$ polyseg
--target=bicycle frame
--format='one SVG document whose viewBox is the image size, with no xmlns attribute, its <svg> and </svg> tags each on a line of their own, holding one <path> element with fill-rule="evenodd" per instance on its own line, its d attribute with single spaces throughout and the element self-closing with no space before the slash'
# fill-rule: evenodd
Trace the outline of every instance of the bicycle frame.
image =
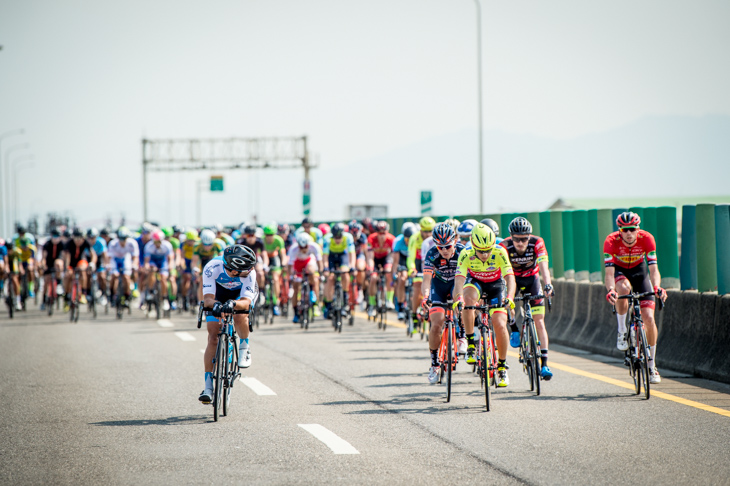
<svg viewBox="0 0 730 486">
<path fill-rule="evenodd" d="M 653 292 L 647 292 L 643 293 L 632 293 L 620 296 L 617 298 L 629 300 L 630 316 L 630 321 L 627 327 L 629 347 L 625 353 L 625 362 L 629 367 L 629 371 L 635 386 L 635 394 L 639 396 L 643 383 L 645 399 L 650 399 L 650 385 L 649 376 L 650 372 L 648 364 L 649 359 L 648 344 L 641 312 L 640 299 L 647 296 L 657 295 Z M 615 306 L 613 310 L 615 314 Z"/>
<path fill-rule="evenodd" d="M 458 362 L 458 342 L 456 338 L 456 328 L 453 316 L 452 306 L 452 302 L 448 301 L 445 307 L 441 306 L 445 310 L 444 321 L 444 325 L 438 352 L 440 367 L 440 376 L 439 383 L 442 383 L 445 375 L 447 382 L 447 403 L 450 402 L 451 395 L 452 373 L 455 369 Z"/>
<path fill-rule="evenodd" d="M 539 396 L 541 392 L 540 380 L 542 380 L 540 369 L 540 353 L 539 355 L 540 344 L 531 310 L 531 302 L 538 301 L 546 298 L 544 295 L 538 295 L 524 294 L 515 298 L 515 302 L 521 301 L 523 304 L 524 317 L 522 323 L 520 335 L 519 360 L 523 365 L 523 371 L 527 374 L 530 385 L 530 390 L 535 392 Z"/>
</svg>

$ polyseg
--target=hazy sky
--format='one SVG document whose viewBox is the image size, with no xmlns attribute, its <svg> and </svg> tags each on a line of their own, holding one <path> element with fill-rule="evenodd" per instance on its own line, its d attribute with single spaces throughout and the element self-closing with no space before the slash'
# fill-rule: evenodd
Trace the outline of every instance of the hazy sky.
<svg viewBox="0 0 730 486">
<path fill-rule="evenodd" d="M 133 1 L 0 0 L 0 133 L 22 126 L 27 135 L 2 140 L 2 156 L 10 145 L 28 140 L 36 169 L 20 174 L 21 215 L 68 209 L 82 222 L 124 213 L 132 220 L 141 219 L 141 138 L 227 137 L 307 135 L 320 167 L 313 172 L 314 217 L 342 212 L 347 200 L 327 198 L 327 187 L 317 187 L 317 173 L 365 160 L 432 137 L 477 127 L 476 9 L 473 0 L 319 0 Z M 730 3 L 726 1 L 615 1 L 598 2 L 552 0 L 543 2 L 482 1 L 485 129 L 563 139 L 620 127 L 647 116 L 730 114 Z M 256 210 L 262 219 L 297 219 L 301 212 L 301 170 L 263 174 L 227 173 L 224 195 L 203 195 L 203 220 L 238 223 Z M 194 223 L 195 181 L 210 175 L 155 174 L 150 180 L 151 218 L 165 222 Z M 477 167 L 475 161 L 447 161 L 445 177 L 462 166 Z M 257 180 L 259 199 L 249 193 Z M 413 167 L 417 173 L 418 160 L 402 160 Z M 357 184 L 356 173 L 342 184 Z"/>
</svg>

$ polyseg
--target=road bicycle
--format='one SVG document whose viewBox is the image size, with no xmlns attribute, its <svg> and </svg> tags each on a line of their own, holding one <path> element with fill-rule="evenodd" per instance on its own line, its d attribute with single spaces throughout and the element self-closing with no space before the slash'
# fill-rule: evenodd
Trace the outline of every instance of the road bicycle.
<svg viewBox="0 0 730 486">
<path fill-rule="evenodd" d="M 213 377 L 214 391 L 212 404 L 213 408 L 214 421 L 218 421 L 219 416 L 227 416 L 230 411 L 230 401 L 231 391 L 236 381 L 240 376 L 240 370 L 238 366 L 238 355 L 237 336 L 233 322 L 233 314 L 248 314 L 250 310 L 236 310 L 231 314 L 227 314 L 221 318 L 215 355 L 213 359 Z M 203 317 L 212 312 L 212 308 L 206 308 L 200 301 L 198 313 L 197 327 L 201 328 Z"/>
<path fill-rule="evenodd" d="M 413 290 L 413 278 L 409 275 L 406 280 L 405 285 L 404 300 L 401 304 L 401 311 L 403 312 L 406 325 L 406 332 L 408 337 L 412 338 L 414 334 L 420 332 L 420 326 L 417 330 L 413 321 L 412 298 Z M 423 340 L 423 335 L 421 337 Z"/>
<path fill-rule="evenodd" d="M 13 280 L 13 273 L 11 268 L 6 274 L 5 278 L 0 283 L 1 284 L 0 289 L 6 290 L 7 294 L 5 300 L 8 310 L 9 317 L 11 320 L 14 316 L 15 308 L 15 298 Z"/>
<path fill-rule="evenodd" d="M 342 284 L 342 274 L 350 272 L 348 271 L 344 272 L 340 270 L 334 270 L 330 272 L 335 275 L 333 299 L 330 310 L 330 316 L 335 332 L 342 332 L 343 317 L 347 316 L 347 308 L 344 299 L 344 290 Z"/>
<path fill-rule="evenodd" d="M 385 330 L 387 325 L 386 317 L 387 313 L 386 279 L 386 272 L 383 268 L 379 268 L 377 272 L 378 275 L 376 295 L 376 304 L 375 308 L 376 314 L 374 320 L 378 321 L 378 329 Z"/>
<path fill-rule="evenodd" d="M 91 269 L 91 267 L 87 267 L 87 275 L 89 279 L 89 288 L 87 304 L 89 313 L 90 311 L 94 320 L 97 316 L 96 301 L 97 288 L 98 290 L 97 272 Z"/>
<path fill-rule="evenodd" d="M 313 306 L 314 294 L 311 288 L 309 280 L 309 273 L 304 272 L 302 278 L 299 295 L 295 311 L 300 320 L 300 327 L 307 330 L 310 322 L 312 322 L 314 318 L 314 313 Z"/>
<path fill-rule="evenodd" d="M 43 298 L 48 316 L 52 316 L 54 311 L 54 307 L 58 302 L 56 275 L 55 267 L 45 279 L 47 283 L 44 287 Z"/>
<path fill-rule="evenodd" d="M 264 304 L 259 307 L 261 315 L 264 324 L 273 324 L 274 317 L 273 310 L 273 287 L 272 278 L 269 272 L 266 272 L 265 277 L 265 283 L 263 291 L 264 299 Z"/>
<path fill-rule="evenodd" d="M 80 310 L 80 296 L 82 291 L 80 283 L 80 275 L 82 270 L 79 268 L 75 268 L 71 288 L 69 304 L 69 316 L 70 322 L 78 322 Z"/>
<path fill-rule="evenodd" d="M 462 308 L 475 310 L 475 325 L 478 332 L 476 333 L 478 341 L 476 345 L 477 352 L 474 370 L 480 378 L 480 385 L 485 394 L 485 399 L 486 411 L 491 411 L 491 386 L 497 387 L 497 380 L 494 379 L 497 368 L 497 358 L 495 336 L 490 313 L 491 309 L 504 307 L 501 303 L 492 303 L 492 304 L 468 306 Z M 482 295 L 482 300 L 487 297 Z"/>
<path fill-rule="evenodd" d="M 440 368 L 439 383 L 446 383 L 446 403 L 450 402 L 452 385 L 452 373 L 455 369 L 458 362 L 458 341 L 456 337 L 456 326 L 454 322 L 452 307 L 453 302 L 449 299 L 445 305 L 440 305 L 434 304 L 435 306 L 443 308 L 445 313 L 444 322 L 438 353 L 439 363 Z M 429 306 L 431 305 L 429 300 Z"/>
<path fill-rule="evenodd" d="M 624 299 L 629 300 L 629 313 L 627 331 L 627 340 L 629 347 L 625 352 L 625 364 L 629 367 L 629 371 L 635 386 L 635 393 L 639 396 L 643 385 L 645 399 L 650 399 L 650 376 L 648 342 L 646 336 L 643 320 L 641 316 L 640 299 L 644 297 L 656 295 L 655 292 L 645 292 L 643 293 L 633 293 L 619 296 L 618 299 Z M 615 315 L 615 306 L 613 310 Z"/>
<path fill-rule="evenodd" d="M 530 391 L 535 391 L 539 397 L 541 390 L 540 382 L 542 379 L 540 361 L 540 344 L 532 314 L 531 303 L 544 299 L 545 295 L 533 295 L 526 293 L 521 296 L 515 297 L 514 302 L 523 302 L 523 309 L 524 315 L 520 334 L 519 361 L 523 366 L 523 371 L 528 377 L 530 384 Z"/>
</svg>

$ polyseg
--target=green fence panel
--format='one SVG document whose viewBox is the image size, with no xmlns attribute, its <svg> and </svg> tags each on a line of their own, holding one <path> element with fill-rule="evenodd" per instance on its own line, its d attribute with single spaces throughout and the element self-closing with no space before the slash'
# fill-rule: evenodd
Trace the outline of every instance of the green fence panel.
<svg viewBox="0 0 730 486">
<path fill-rule="evenodd" d="M 601 265 L 602 280 L 605 276 L 605 264 L 603 256 L 603 248 L 606 237 L 614 231 L 615 231 L 615 221 L 616 217 L 611 209 L 598 209 L 598 215 L 599 243 L 599 250 Z"/>
<path fill-rule="evenodd" d="M 714 204 L 697 204 L 696 209 L 697 254 L 698 290 L 702 292 L 713 291 L 717 290 L 717 269 L 715 227 L 715 213 Z"/>
<path fill-rule="evenodd" d="M 572 211 L 573 227 L 573 241 L 574 259 L 575 281 L 589 281 L 589 253 L 588 214 L 588 210 L 576 210 Z"/>
<path fill-rule="evenodd" d="M 560 278 L 565 276 L 564 250 L 563 245 L 563 216 L 561 211 L 550 211 L 550 223 L 553 261 L 554 277 L 556 278 Z"/>
<path fill-rule="evenodd" d="M 642 228 L 643 228 L 645 209 L 646 208 L 640 207 L 632 207 L 628 210 L 638 214 L 641 219 Z"/>
<path fill-rule="evenodd" d="M 569 280 L 573 280 L 575 276 L 574 238 L 573 233 L 574 229 L 573 220 L 573 211 L 563 211 L 562 215 L 563 231 L 563 255 L 564 277 Z"/>
<path fill-rule="evenodd" d="M 680 264 L 680 276 L 681 290 L 698 289 L 697 256 L 696 208 L 696 205 L 684 205 L 682 208 L 682 234 Z"/>
<path fill-rule="evenodd" d="M 676 207 L 668 206 L 656 208 L 656 230 L 651 233 L 655 236 L 657 247 L 658 265 L 662 278 L 661 284 L 663 288 L 676 289 L 680 289 L 680 280 L 678 250 L 677 215 Z"/>
<path fill-rule="evenodd" d="M 600 236 L 598 221 L 598 209 L 592 209 L 587 211 L 588 227 L 588 260 L 589 280 L 592 282 L 598 282 L 602 281 L 602 275 L 601 270 L 603 266 L 602 250 L 603 240 Z"/>
<path fill-rule="evenodd" d="M 719 294 L 726 294 L 730 293 L 730 251 L 727 249 L 730 244 L 730 205 L 717 205 L 715 208 L 716 240 L 717 269 L 718 289 Z"/>
<path fill-rule="evenodd" d="M 540 231 L 539 236 L 543 238 L 548 253 L 549 263 L 549 268 L 552 276 L 554 270 L 553 267 L 553 259 L 551 230 L 550 219 L 550 211 L 544 211 L 539 213 L 540 225 L 541 233 Z"/>
<path fill-rule="evenodd" d="M 499 222 L 500 230 L 500 235 L 503 239 L 509 236 L 509 229 L 508 231 L 509 223 L 518 215 L 515 213 L 505 213 L 500 215 L 500 220 L 495 220 Z"/>
<path fill-rule="evenodd" d="M 533 234 L 540 235 L 540 228 L 541 230 L 540 221 L 540 213 L 536 212 L 529 212 L 526 217 L 532 225 Z"/>
<path fill-rule="evenodd" d="M 657 235 L 657 207 L 645 207 L 644 210 L 644 214 L 642 218 L 641 229 L 643 229 L 655 236 Z"/>
</svg>

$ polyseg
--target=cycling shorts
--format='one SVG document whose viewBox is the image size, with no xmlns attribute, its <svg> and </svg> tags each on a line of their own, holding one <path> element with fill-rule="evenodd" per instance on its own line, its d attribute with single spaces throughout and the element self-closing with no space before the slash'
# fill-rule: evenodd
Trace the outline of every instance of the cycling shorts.
<svg viewBox="0 0 730 486">
<path fill-rule="evenodd" d="M 121 273 L 128 276 L 132 274 L 131 262 L 125 258 L 116 258 L 116 257 L 112 259 L 109 269 L 111 274 L 115 276 L 119 275 Z"/>
<path fill-rule="evenodd" d="M 614 277 L 616 282 L 626 279 L 629 281 L 633 292 L 641 293 L 648 292 L 653 292 L 653 288 L 651 284 L 649 273 L 646 264 L 629 269 L 615 266 L 615 275 Z M 640 299 L 640 304 L 641 308 L 655 308 L 655 296 L 647 296 Z"/>
<path fill-rule="evenodd" d="M 190 259 L 184 258 L 184 262 L 185 264 L 183 273 L 187 274 L 191 274 L 192 272 L 192 259 Z"/>
<path fill-rule="evenodd" d="M 87 268 L 88 267 L 88 263 L 85 259 L 81 259 L 77 260 L 71 259 L 68 269 L 71 270 L 77 269 L 83 270 Z"/>
<path fill-rule="evenodd" d="M 293 263 L 293 267 L 295 275 L 301 278 L 303 274 L 303 272 L 310 263 L 314 263 L 315 259 L 313 255 L 311 255 L 306 259 L 295 259 Z"/>
<path fill-rule="evenodd" d="M 444 313 L 448 302 L 451 299 L 454 285 L 454 281 L 446 282 L 434 277 L 431 281 L 431 285 L 429 297 L 432 303 L 432 304 L 429 314 L 438 313 Z"/>
<path fill-rule="evenodd" d="M 274 256 L 269 258 L 269 267 L 270 271 L 281 271 L 281 260 L 278 254 Z"/>
<path fill-rule="evenodd" d="M 344 271 L 349 270 L 349 255 L 346 251 L 342 253 L 330 253 L 328 256 L 328 265 L 330 271 L 335 270 L 342 270 Z"/>
<path fill-rule="evenodd" d="M 165 276 L 169 275 L 169 262 L 167 256 L 157 257 L 159 258 L 150 257 L 150 263 L 158 269 L 161 275 Z"/>
<path fill-rule="evenodd" d="M 493 282 L 485 282 L 475 279 L 471 276 L 468 276 L 464 288 L 470 287 L 476 289 L 481 297 L 487 305 L 501 305 L 506 296 L 503 281 L 500 279 Z M 490 310 L 490 315 L 498 312 L 501 313 L 506 314 L 504 307 L 497 307 Z"/>
<path fill-rule="evenodd" d="M 218 302 L 225 303 L 231 300 L 235 301 L 241 299 L 241 289 L 227 289 L 221 286 L 216 284 L 215 299 Z M 206 322 L 218 322 L 220 318 L 213 316 L 209 314 L 206 318 Z M 257 299 L 254 299 L 251 304 L 251 311 L 253 311 L 253 305 Z"/>
<path fill-rule="evenodd" d="M 523 293 L 523 294 L 538 295 L 542 293 L 538 274 L 527 277 L 515 277 L 517 291 Z M 544 299 L 530 302 L 533 315 L 545 315 Z"/>
<path fill-rule="evenodd" d="M 375 270 L 382 268 L 388 273 L 390 273 L 392 269 L 392 264 L 393 260 L 392 253 L 386 256 L 381 258 L 374 258 L 374 264 Z"/>
</svg>

